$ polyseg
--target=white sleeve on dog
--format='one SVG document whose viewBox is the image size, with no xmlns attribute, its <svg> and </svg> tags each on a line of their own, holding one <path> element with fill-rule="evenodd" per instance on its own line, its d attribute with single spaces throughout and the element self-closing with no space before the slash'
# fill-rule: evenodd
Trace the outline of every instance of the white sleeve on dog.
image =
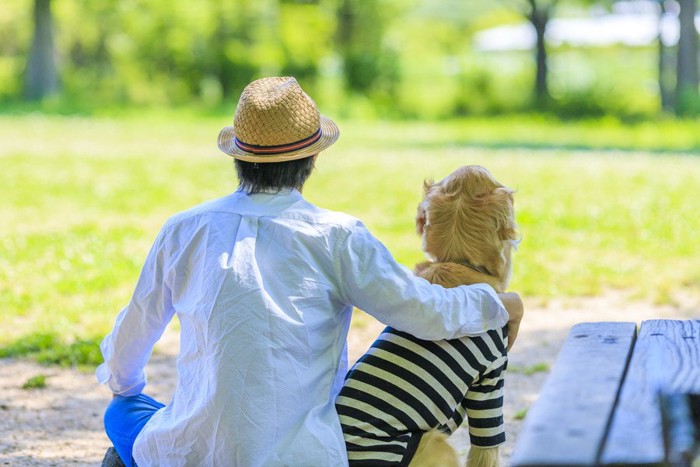
<svg viewBox="0 0 700 467">
<path fill-rule="evenodd" d="M 360 308 L 383 323 L 422 339 L 429 340 L 449 339 L 478 334 L 504 326 L 508 320 L 508 314 L 493 288 L 485 284 L 478 284 L 447 289 L 416 276 L 407 268 L 397 263 L 383 244 L 378 240 L 361 223 L 349 231 L 348 235 L 338 241 L 334 253 L 336 276 L 342 282 L 338 285 L 348 303 Z"/>
</svg>

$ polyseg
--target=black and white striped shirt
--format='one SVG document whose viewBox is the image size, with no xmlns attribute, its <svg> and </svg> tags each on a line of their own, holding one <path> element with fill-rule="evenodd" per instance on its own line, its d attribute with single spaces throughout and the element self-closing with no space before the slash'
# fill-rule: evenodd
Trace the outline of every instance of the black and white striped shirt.
<svg viewBox="0 0 700 467">
<path fill-rule="evenodd" d="M 471 444 L 482 447 L 495 447 L 505 442 L 502 408 L 503 400 L 504 373 L 507 365 L 507 327 L 482 334 L 445 341 L 425 341 L 391 328 L 387 327 L 364 355 L 347 374 L 344 386 L 336 400 L 336 406 L 345 438 L 350 466 L 371 465 L 408 465 L 424 432 L 437 428 L 449 434 L 458 428 L 466 417 L 468 421 Z"/>
</svg>

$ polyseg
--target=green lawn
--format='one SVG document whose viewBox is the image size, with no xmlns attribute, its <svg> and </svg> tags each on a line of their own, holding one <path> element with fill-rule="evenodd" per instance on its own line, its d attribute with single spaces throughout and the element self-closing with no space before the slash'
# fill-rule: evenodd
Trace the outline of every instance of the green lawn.
<svg viewBox="0 0 700 467">
<path fill-rule="evenodd" d="M 503 183 L 516 189 L 516 213 L 524 240 L 515 258 L 514 289 L 529 297 L 542 299 L 600 294 L 610 289 L 623 290 L 633 298 L 672 304 L 680 295 L 700 292 L 700 215 L 700 167 L 698 122 L 661 122 L 624 126 L 614 122 L 562 123 L 536 118 L 501 118 L 439 123 L 373 124 L 341 123 L 341 141 L 321 157 L 304 193 L 315 204 L 357 215 L 386 244 L 400 262 L 410 266 L 423 258 L 412 225 L 424 177 L 441 178 L 462 164 L 484 164 Z M 228 118 L 197 118 L 172 114 L 147 117 L 101 118 L 96 119 L 30 116 L 0 117 L 0 188 L 0 346 L 37 341 L 36 348 L 56 346 L 54 336 L 69 340 L 96 338 L 108 331 L 118 310 L 127 302 L 147 250 L 167 216 L 210 198 L 225 195 L 236 187 L 232 162 L 215 148 L 216 135 Z"/>
</svg>

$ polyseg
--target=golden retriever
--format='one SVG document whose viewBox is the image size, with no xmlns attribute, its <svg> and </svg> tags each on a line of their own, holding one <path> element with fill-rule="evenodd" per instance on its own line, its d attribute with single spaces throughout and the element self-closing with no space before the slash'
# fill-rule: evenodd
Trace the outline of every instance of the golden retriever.
<svg viewBox="0 0 700 467">
<path fill-rule="evenodd" d="M 502 414 L 503 375 L 507 360 L 507 333 L 505 329 L 448 341 L 430 342 L 387 328 L 351 370 L 336 402 L 347 445 L 350 465 L 374 465 L 378 460 L 416 467 L 457 466 L 457 455 L 445 439 L 465 420 L 469 420 L 472 443 L 467 462 L 469 466 L 494 467 L 499 465 L 498 446 L 505 439 Z M 517 228 L 514 217 L 513 191 L 495 180 L 486 168 L 471 165 L 459 168 L 439 182 L 425 181 L 425 197 L 418 206 L 416 228 L 423 241 L 423 249 L 429 260 L 416 266 L 415 273 L 431 282 L 447 287 L 486 282 L 498 292 L 505 291 L 510 281 L 512 249 L 517 246 Z M 471 365 L 468 373 L 460 372 Z"/>
</svg>

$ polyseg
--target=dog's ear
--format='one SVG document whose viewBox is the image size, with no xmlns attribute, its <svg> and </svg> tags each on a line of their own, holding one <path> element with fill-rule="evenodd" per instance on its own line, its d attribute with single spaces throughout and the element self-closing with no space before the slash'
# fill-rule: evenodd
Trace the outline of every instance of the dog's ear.
<svg viewBox="0 0 700 467">
<path fill-rule="evenodd" d="M 498 227 L 497 231 L 499 239 L 504 241 L 517 239 L 517 225 L 514 218 L 514 207 L 513 190 L 506 187 L 499 187 L 493 191 L 491 195 L 493 202 L 497 207 L 494 211 Z"/>
<path fill-rule="evenodd" d="M 435 184 L 432 179 L 426 179 L 423 184 L 424 192 L 424 197 L 422 201 L 418 205 L 416 218 L 415 223 L 416 227 L 416 231 L 418 235 L 422 236 L 424 231 L 425 226 L 428 220 L 427 217 L 427 210 L 429 201 L 428 199 L 428 195 Z"/>
</svg>

